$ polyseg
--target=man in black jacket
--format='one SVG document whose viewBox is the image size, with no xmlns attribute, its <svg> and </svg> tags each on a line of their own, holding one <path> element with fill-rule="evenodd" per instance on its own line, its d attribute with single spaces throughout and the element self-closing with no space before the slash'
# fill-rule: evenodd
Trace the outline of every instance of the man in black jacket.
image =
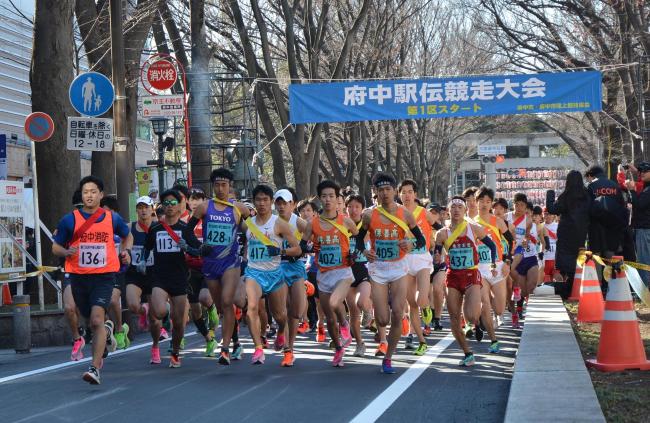
<svg viewBox="0 0 650 423">
<path fill-rule="evenodd" d="M 641 192 L 637 193 L 634 181 L 627 181 L 627 185 L 630 193 L 633 207 L 632 218 L 632 226 L 634 230 L 637 260 L 638 262 L 650 265 L 650 162 L 642 162 L 637 167 L 641 181 L 643 182 L 643 188 Z M 650 272 L 639 270 L 639 273 L 647 287 L 650 287 Z"/>
</svg>

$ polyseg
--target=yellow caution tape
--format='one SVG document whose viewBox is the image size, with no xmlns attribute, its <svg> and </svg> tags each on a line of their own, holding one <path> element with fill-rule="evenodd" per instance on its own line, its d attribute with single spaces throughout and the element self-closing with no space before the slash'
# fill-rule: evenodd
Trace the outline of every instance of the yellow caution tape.
<svg viewBox="0 0 650 423">
<path fill-rule="evenodd" d="M 45 273 L 57 271 L 60 268 L 49 266 L 39 266 L 36 271 L 28 273 L 20 273 L 20 272 L 4 274 L 0 275 L 0 281 L 13 280 L 18 279 L 22 279 L 39 276 Z"/>
</svg>

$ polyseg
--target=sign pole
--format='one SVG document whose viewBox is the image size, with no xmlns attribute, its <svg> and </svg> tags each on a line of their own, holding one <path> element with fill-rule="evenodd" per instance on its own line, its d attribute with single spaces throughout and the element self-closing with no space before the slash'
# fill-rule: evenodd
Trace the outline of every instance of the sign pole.
<svg viewBox="0 0 650 423">
<path fill-rule="evenodd" d="M 36 259 L 38 267 L 42 266 L 41 237 L 40 234 L 40 219 L 38 191 L 36 157 L 35 148 L 35 144 L 32 140 L 30 143 L 31 166 L 32 176 L 32 184 L 34 208 L 34 230 L 36 253 Z M 44 311 L 44 293 L 43 278 L 42 274 L 39 274 L 38 279 L 39 306 L 41 311 Z M 18 294 L 22 296 L 23 286 L 23 282 L 19 282 L 18 287 Z"/>
</svg>

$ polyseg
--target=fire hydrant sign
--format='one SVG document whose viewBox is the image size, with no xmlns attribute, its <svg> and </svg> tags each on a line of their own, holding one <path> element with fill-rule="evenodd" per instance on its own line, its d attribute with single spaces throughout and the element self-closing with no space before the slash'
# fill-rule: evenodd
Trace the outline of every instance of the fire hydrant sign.
<svg viewBox="0 0 650 423">
<path fill-rule="evenodd" d="M 140 96 L 141 104 L 141 115 L 143 118 L 166 117 L 184 117 L 184 95 L 179 95 L 142 96 Z"/>
<path fill-rule="evenodd" d="M 177 72 L 175 67 L 169 60 L 158 60 L 153 63 L 147 68 L 146 73 L 147 82 L 154 88 L 158 90 L 164 90 L 169 89 L 173 86 L 177 79 Z"/>
<path fill-rule="evenodd" d="M 107 118 L 96 118 L 68 117 L 67 134 L 67 150 L 92 151 L 105 151 L 110 152 L 113 148 L 113 119 Z"/>
<path fill-rule="evenodd" d="M 6 228 L 14 239 L 24 247 L 26 248 L 25 241 L 25 231 L 23 201 L 23 191 L 24 187 L 22 181 L 0 181 L 0 224 Z M 21 280 L 20 275 L 25 274 L 25 257 L 19 248 L 13 243 L 11 238 L 5 230 L 0 230 L 0 274 L 2 279 L 15 280 Z"/>
</svg>

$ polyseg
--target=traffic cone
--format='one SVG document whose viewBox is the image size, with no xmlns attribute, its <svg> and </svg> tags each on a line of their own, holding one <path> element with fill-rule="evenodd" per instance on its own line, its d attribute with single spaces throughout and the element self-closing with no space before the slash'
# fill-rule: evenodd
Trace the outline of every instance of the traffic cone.
<svg viewBox="0 0 650 423">
<path fill-rule="evenodd" d="M 4 283 L 3 285 L 2 283 L 2 305 L 11 305 L 12 303 L 12 299 L 9 286 L 8 283 Z"/>
<path fill-rule="evenodd" d="M 579 301 L 580 295 L 580 291 L 582 276 L 583 269 L 577 263 L 573 283 L 571 295 L 568 300 L 571 301 Z"/>
<path fill-rule="evenodd" d="M 585 263 L 583 270 L 577 319 L 578 323 L 596 323 L 602 321 L 604 312 L 604 302 L 594 262 L 590 257 Z"/>
<path fill-rule="evenodd" d="M 617 269 L 612 272 L 616 277 L 610 280 L 605 307 L 604 319 L 602 323 L 599 347 L 596 359 L 590 359 L 586 361 L 587 366 L 606 372 L 611 372 L 636 369 L 643 370 L 650 370 L 650 363 L 647 359 L 641 336 L 628 281 L 624 270 Z M 623 261 L 623 257 L 612 257 L 613 262 Z"/>
</svg>

